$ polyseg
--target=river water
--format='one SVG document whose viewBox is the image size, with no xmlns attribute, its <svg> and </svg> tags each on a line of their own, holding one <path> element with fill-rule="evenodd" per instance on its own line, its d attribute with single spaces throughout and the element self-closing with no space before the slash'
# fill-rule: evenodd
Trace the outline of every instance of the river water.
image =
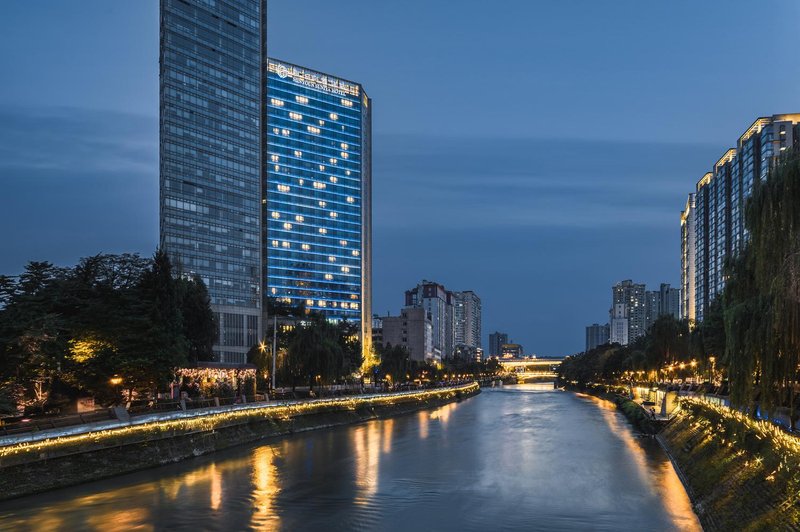
<svg viewBox="0 0 800 532">
<path fill-rule="evenodd" d="M 472 399 L 412 415 L 297 435 L 280 440 L 240 447 L 176 464 L 0 504 L 0 529 L 21 530 L 316 530 L 700 530 L 686 494 L 668 458 L 653 439 L 637 436 L 610 402 L 556 390 L 549 384 L 512 386 L 486 390 Z"/>
</svg>

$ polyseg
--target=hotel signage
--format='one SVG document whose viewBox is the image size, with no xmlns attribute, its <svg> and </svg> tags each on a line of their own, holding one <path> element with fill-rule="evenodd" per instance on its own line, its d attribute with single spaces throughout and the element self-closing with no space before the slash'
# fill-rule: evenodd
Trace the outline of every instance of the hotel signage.
<svg viewBox="0 0 800 532">
<path fill-rule="evenodd" d="M 343 80 L 305 69 L 292 65 L 274 62 L 270 62 L 268 66 L 269 72 L 276 73 L 281 79 L 290 78 L 296 83 L 307 86 L 311 88 L 328 92 L 344 96 L 349 95 L 358 97 L 360 93 L 358 85 Z"/>
</svg>

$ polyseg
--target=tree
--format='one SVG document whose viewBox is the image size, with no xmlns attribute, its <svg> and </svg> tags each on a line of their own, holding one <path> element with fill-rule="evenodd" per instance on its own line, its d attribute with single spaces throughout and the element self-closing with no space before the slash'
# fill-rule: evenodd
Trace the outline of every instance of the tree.
<svg viewBox="0 0 800 532">
<path fill-rule="evenodd" d="M 188 344 L 188 359 L 193 362 L 213 360 L 212 348 L 218 337 L 218 329 L 210 304 L 210 297 L 204 282 L 198 275 L 191 279 L 180 278 L 179 283 L 179 294 L 181 301 L 181 307 L 183 327 L 183 334 Z"/>
</svg>

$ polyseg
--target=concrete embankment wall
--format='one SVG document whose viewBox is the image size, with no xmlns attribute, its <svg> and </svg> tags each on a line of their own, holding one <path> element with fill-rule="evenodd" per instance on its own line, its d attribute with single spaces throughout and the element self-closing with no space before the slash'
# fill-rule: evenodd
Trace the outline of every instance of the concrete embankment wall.
<svg viewBox="0 0 800 532">
<path fill-rule="evenodd" d="M 0 499 L 6 499 L 113 476 L 182 460 L 265 438 L 395 416 L 435 407 L 480 393 L 477 383 L 459 387 L 393 395 L 335 400 L 239 410 L 184 419 L 170 420 L 0 447 Z"/>
<path fill-rule="evenodd" d="M 674 420 L 661 431 L 657 437 L 671 457 L 688 491 L 696 512 L 705 530 L 800 530 L 800 439 L 782 432 L 768 423 L 753 420 L 727 408 L 694 401 L 684 401 Z"/>
</svg>

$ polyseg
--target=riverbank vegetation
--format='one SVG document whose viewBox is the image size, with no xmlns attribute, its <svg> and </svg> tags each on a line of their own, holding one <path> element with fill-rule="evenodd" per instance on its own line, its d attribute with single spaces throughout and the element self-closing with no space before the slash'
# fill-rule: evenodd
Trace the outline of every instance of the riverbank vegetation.
<svg viewBox="0 0 800 532">
<path fill-rule="evenodd" d="M 726 264 L 726 286 L 721 296 L 711 303 L 701 323 L 693 324 L 667 316 L 659 318 L 647 334 L 628 346 L 607 345 L 567 358 L 560 368 L 562 379 L 582 384 L 593 382 L 617 382 L 634 380 L 656 382 L 693 378 L 729 388 L 731 405 L 753 416 L 760 415 L 772 417 L 777 412 L 785 413 L 793 430 L 798 420 L 798 381 L 800 366 L 800 153 L 790 152 L 780 158 L 764 181 L 755 181 L 752 196 L 745 205 L 746 242 L 742 250 Z"/>
<path fill-rule="evenodd" d="M 706 530 L 762 530 L 797 529 L 800 524 L 800 440 L 767 422 L 755 420 L 741 412 L 695 400 L 686 400 L 675 418 L 658 436 L 669 450 L 689 487 L 695 508 Z"/>
<path fill-rule="evenodd" d="M 102 401 L 110 401 L 124 390 L 156 389 L 172 379 L 174 369 L 191 361 L 210 360 L 215 328 L 207 290 L 201 279 L 176 275 L 166 253 L 156 252 L 151 260 L 133 254 L 101 255 L 85 258 L 72 268 L 57 267 L 47 262 L 30 262 L 19 277 L 0 276 L 0 413 L 14 412 L 21 406 L 34 413 L 56 406 L 74 396 L 91 395 Z"/>
</svg>

